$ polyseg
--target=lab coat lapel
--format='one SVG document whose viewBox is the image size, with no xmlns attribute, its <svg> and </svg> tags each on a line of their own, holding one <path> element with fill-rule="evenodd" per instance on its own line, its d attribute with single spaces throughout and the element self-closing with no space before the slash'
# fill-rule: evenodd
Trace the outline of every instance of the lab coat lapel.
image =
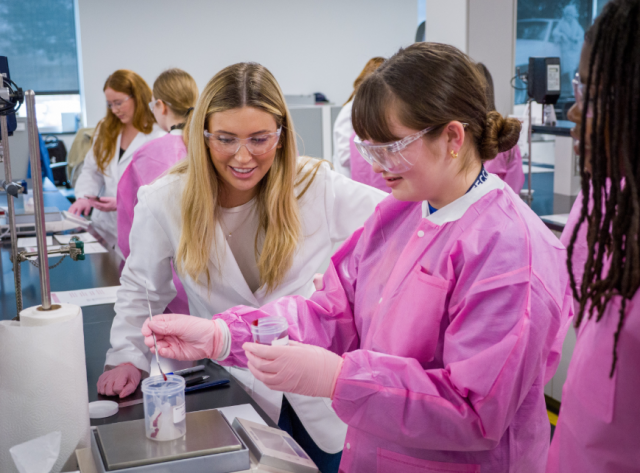
<svg viewBox="0 0 640 473">
<path fill-rule="evenodd" d="M 442 228 L 423 218 L 421 218 L 419 223 L 413 231 L 399 257 L 396 264 L 391 273 L 386 287 L 383 293 L 383 298 L 392 294 L 398 287 L 402 285 L 407 276 L 413 269 L 424 254 L 437 237 Z M 418 236 L 420 234 L 424 235 L 422 237 Z"/>
<path fill-rule="evenodd" d="M 224 242 L 224 250 L 220 256 L 216 255 L 216 249 L 212 248 L 210 255 L 210 262 L 213 266 L 212 274 L 218 273 L 218 261 L 222 266 L 221 277 L 224 284 L 244 298 L 250 306 L 259 307 L 260 305 L 254 294 L 251 291 L 240 269 L 227 241 L 220 225 L 216 224 L 216 242 Z"/>
<path fill-rule="evenodd" d="M 114 155 L 112 159 L 108 165 L 106 171 L 105 180 L 110 179 L 114 183 L 117 189 L 117 183 L 119 179 L 119 164 L 118 160 L 119 152 L 121 141 L 121 135 L 118 135 Z M 109 185 L 106 185 L 106 189 L 101 192 L 108 192 L 110 187 Z"/>
<path fill-rule="evenodd" d="M 392 272 L 387 287 L 392 291 L 402 284 L 409 273 L 418 263 L 429 247 L 442 232 L 449 231 L 450 224 L 459 220 L 474 204 L 491 191 L 504 188 L 504 182 L 495 176 L 490 174 L 487 180 L 480 185 L 472 189 L 463 196 L 433 214 L 429 214 L 427 201 L 421 203 L 420 222 L 413 231 Z M 434 268 L 424 268 L 429 272 Z"/>
<path fill-rule="evenodd" d="M 138 132 L 136 136 L 132 141 L 125 152 L 122 157 L 119 161 L 118 166 L 120 176 L 122 175 L 131 161 L 132 157 L 134 153 L 143 143 L 146 135 L 142 132 Z M 119 153 L 120 146 L 119 146 L 121 137 L 119 135 L 118 140 L 118 146 L 116 150 L 116 159 Z"/>
</svg>

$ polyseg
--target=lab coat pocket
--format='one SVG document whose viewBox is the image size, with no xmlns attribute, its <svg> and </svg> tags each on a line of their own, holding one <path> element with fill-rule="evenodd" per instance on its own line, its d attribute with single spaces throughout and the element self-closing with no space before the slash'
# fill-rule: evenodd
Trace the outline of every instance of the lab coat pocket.
<svg viewBox="0 0 640 473">
<path fill-rule="evenodd" d="M 480 466 L 471 464 L 458 464 L 432 461 L 415 458 L 378 448 L 377 455 L 377 473 L 394 473 L 398 472 L 409 473 L 480 473 Z"/>
<path fill-rule="evenodd" d="M 416 265 L 389 299 L 381 302 L 379 314 L 381 321 L 378 326 L 373 341 L 374 350 L 394 355 L 416 359 L 423 365 L 433 360 L 439 339 L 441 320 L 446 311 L 449 282 L 441 278 L 426 273 L 420 265 Z"/>
</svg>

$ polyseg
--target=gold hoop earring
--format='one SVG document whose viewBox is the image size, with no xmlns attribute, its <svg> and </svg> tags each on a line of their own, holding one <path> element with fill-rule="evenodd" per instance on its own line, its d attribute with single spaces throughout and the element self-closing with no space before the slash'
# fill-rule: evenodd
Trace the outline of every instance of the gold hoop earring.
<svg viewBox="0 0 640 473">
<path fill-rule="evenodd" d="M 450 153 L 453 159 L 457 158 L 458 157 L 458 153 L 453 150 L 451 150 Z"/>
</svg>

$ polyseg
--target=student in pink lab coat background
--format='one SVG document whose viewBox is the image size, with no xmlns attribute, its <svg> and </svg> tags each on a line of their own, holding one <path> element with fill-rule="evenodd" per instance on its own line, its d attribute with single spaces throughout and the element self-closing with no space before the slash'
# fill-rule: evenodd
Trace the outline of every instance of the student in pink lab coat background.
<svg viewBox="0 0 640 473">
<path fill-rule="evenodd" d="M 341 472 L 544 472 L 551 433 L 542 390 L 559 363 L 562 343 L 573 309 L 564 248 L 539 219 L 503 181 L 485 171 L 482 164 L 515 145 L 522 125 L 515 119 L 505 119 L 487 106 L 482 77 L 469 57 L 450 45 L 419 42 L 399 51 L 361 84 L 354 102 L 354 129 L 365 141 L 356 143 L 393 190 L 377 207 L 373 215 L 339 248 L 323 278 L 323 288 L 309 297 L 287 296 L 259 308 L 236 306 L 210 320 L 175 314 L 158 315 L 143 325 L 146 346 L 153 347 L 152 332 L 157 335 L 160 355 L 181 359 L 217 358 L 230 343 L 230 352 L 221 364 L 247 365 L 254 375 L 275 390 L 330 398 L 337 414 L 348 426 L 340 467 Z M 290 346 L 270 346 L 251 343 L 250 324 L 267 315 L 281 315 L 289 321 Z"/>
<path fill-rule="evenodd" d="M 366 78 L 385 62 L 383 57 L 374 57 L 369 60 L 356 79 L 353 84 L 354 90 L 338 115 L 333 130 L 334 150 L 333 164 L 336 171 L 354 180 L 377 188 L 390 194 L 391 190 L 382 177 L 372 171 L 370 164 L 365 161 L 354 145 L 355 134 L 352 123 L 352 109 L 355 96 L 359 87 Z"/>
<path fill-rule="evenodd" d="M 608 3 L 586 36 L 574 85 L 576 103 L 569 112 L 569 119 L 577 123 L 572 133 L 582 172 L 582 193 L 576 200 L 561 239 L 568 247 L 569 269 L 575 279 L 572 283 L 575 296 L 577 339 L 563 391 L 560 413 L 549 454 L 547 473 L 623 473 L 640 471 L 640 295 L 640 252 L 638 246 L 640 211 L 640 136 L 640 34 L 640 0 L 614 0 Z"/>
<path fill-rule="evenodd" d="M 118 226 L 118 245 L 126 260 L 130 253 L 129 237 L 133 220 L 138 191 L 141 186 L 149 184 L 162 175 L 175 164 L 186 156 L 187 152 L 183 130 L 198 97 L 198 90 L 195 80 L 185 71 L 174 68 L 165 71 L 158 76 L 153 85 L 153 94 L 149 106 L 158 124 L 167 134 L 144 145 L 135 153 L 130 164 L 120 179 L 117 192 Z M 167 313 L 189 313 L 188 299 L 179 279 L 175 273 L 173 279 L 178 293 L 175 298 L 167 307 Z"/>
<path fill-rule="evenodd" d="M 518 196 L 524 184 L 525 178 L 523 170 L 521 153 L 518 144 L 508 150 L 500 153 L 492 160 L 488 161 L 485 165 L 487 172 L 494 174 L 501 178 L 504 182 L 508 184 Z M 495 110 L 495 97 L 493 81 L 491 74 L 486 66 L 482 63 L 478 63 L 477 66 L 484 76 L 486 81 L 486 91 L 488 103 L 491 110 Z"/>
</svg>

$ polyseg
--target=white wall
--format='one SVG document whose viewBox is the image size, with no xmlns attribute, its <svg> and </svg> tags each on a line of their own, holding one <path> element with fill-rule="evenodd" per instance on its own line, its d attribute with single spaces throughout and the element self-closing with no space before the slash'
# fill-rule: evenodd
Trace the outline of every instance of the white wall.
<svg viewBox="0 0 640 473">
<path fill-rule="evenodd" d="M 415 0 L 280 0 L 267 2 L 263 0 L 193 0 L 178 2 L 174 0 L 78 0 L 81 42 L 82 68 L 88 125 L 93 126 L 101 119 L 105 111 L 102 88 L 108 75 L 115 70 L 124 68 L 136 71 L 151 85 L 159 73 L 170 67 L 179 67 L 192 74 L 201 90 L 214 74 L 227 65 L 243 61 L 256 61 L 268 67 L 278 80 L 285 94 L 306 94 L 322 91 L 333 103 L 342 103 L 349 97 L 354 80 L 368 59 L 374 56 L 390 56 L 401 47 L 412 43 L 415 35 L 417 11 Z"/>
<path fill-rule="evenodd" d="M 491 73 L 494 83 L 496 109 L 504 115 L 511 114 L 513 110 L 514 93 L 510 83 L 512 78 L 515 74 L 515 50 L 516 28 L 517 0 L 503 0 L 479 1 L 469 0 L 469 21 L 468 48 L 467 52 L 475 61 L 484 63 Z"/>
<path fill-rule="evenodd" d="M 491 72 L 494 82 L 496 105 L 497 110 L 504 115 L 512 114 L 513 110 L 513 90 L 509 82 L 515 74 L 515 33 L 517 0 L 425 0 L 427 7 L 427 23 L 426 40 L 430 41 L 450 44 L 467 53 L 475 61 L 484 63 Z"/>
<path fill-rule="evenodd" d="M 426 0 L 426 14 L 427 18 L 426 41 L 431 42 L 435 42 L 453 45 L 462 51 L 468 53 L 468 26 L 469 0 Z M 488 3 L 486 0 L 482 0 L 482 4 Z"/>
</svg>

